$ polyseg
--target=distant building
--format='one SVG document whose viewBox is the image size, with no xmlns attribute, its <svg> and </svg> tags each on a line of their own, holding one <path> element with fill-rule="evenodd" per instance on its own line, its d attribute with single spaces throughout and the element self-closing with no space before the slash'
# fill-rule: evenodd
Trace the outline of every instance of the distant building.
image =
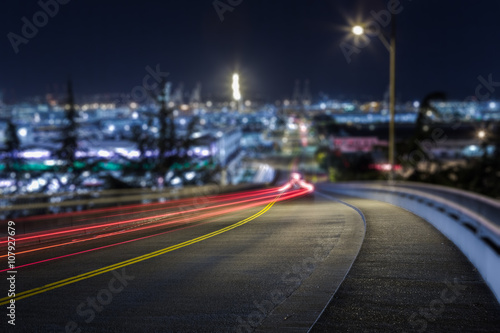
<svg viewBox="0 0 500 333">
<path fill-rule="evenodd" d="M 387 141 L 381 140 L 376 137 L 336 137 L 332 136 L 330 140 L 331 147 L 330 145 L 331 150 L 339 150 L 343 153 L 368 152 L 372 152 L 375 146 L 387 146 Z"/>
<path fill-rule="evenodd" d="M 198 82 L 196 86 L 193 90 L 190 97 L 190 104 L 192 105 L 197 103 L 201 103 L 201 83 Z"/>
<path fill-rule="evenodd" d="M 212 158 L 214 162 L 223 167 L 227 166 L 238 154 L 240 151 L 240 143 L 242 136 L 242 130 L 236 127 L 226 129 L 218 129 L 215 133 L 211 132 L 199 137 L 191 148 L 190 153 L 193 156 L 200 158 Z"/>
</svg>

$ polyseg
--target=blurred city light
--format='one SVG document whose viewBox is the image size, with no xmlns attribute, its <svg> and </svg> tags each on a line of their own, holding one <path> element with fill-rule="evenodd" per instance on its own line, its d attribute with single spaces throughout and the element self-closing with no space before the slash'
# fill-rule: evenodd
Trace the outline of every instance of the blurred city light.
<svg viewBox="0 0 500 333">
<path fill-rule="evenodd" d="M 360 36 L 364 34 L 364 28 L 362 26 L 358 25 L 354 26 L 353 25 L 352 31 L 355 35 Z"/>
<path fill-rule="evenodd" d="M 26 137 L 28 133 L 26 128 L 20 128 L 18 131 L 19 136 L 24 137 Z"/>
<path fill-rule="evenodd" d="M 237 101 L 240 101 L 241 97 L 240 87 L 239 80 L 239 75 L 236 73 L 234 74 L 233 75 L 232 87 L 233 91 L 233 99 Z"/>
</svg>

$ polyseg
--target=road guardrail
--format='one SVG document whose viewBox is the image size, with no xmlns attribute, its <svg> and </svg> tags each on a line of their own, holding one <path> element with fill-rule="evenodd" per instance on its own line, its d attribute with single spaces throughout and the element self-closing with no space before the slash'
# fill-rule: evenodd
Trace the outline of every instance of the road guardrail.
<svg viewBox="0 0 500 333">
<path fill-rule="evenodd" d="M 396 182 L 392 184 L 377 182 L 349 182 L 351 183 L 319 184 L 318 189 L 329 192 L 387 202 L 408 210 L 425 219 L 434 226 L 455 244 L 471 261 L 500 302 L 500 201 L 485 197 L 481 195 L 451 188 L 427 184 L 418 184 L 407 182 Z"/>
</svg>

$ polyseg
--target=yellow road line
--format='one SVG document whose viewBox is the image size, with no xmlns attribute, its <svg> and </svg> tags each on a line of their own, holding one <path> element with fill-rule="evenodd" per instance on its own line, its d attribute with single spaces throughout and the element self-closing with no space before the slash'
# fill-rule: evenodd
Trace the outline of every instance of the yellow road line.
<svg viewBox="0 0 500 333">
<path fill-rule="evenodd" d="M 19 300 L 55 289 L 83 280 L 108 272 L 136 263 L 185 247 L 229 231 L 247 223 L 262 215 L 270 209 L 274 205 L 281 195 L 280 193 L 276 198 L 260 211 L 253 215 L 245 219 L 221 229 L 193 239 L 156 251 L 137 257 L 95 270 L 49 284 L 16 294 L 15 301 Z M 5 297 L 0 299 L 0 305 L 8 304 L 12 298 L 10 297 Z"/>
</svg>

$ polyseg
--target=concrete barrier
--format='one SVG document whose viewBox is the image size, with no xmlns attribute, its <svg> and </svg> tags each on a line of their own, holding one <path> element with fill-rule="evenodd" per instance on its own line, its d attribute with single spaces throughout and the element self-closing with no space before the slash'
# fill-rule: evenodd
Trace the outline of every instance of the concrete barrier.
<svg viewBox="0 0 500 333">
<path fill-rule="evenodd" d="M 500 303 L 500 202 L 480 195 L 460 190 L 433 185 L 398 182 L 390 185 L 386 183 L 355 182 L 353 183 L 321 184 L 316 187 L 323 191 L 387 202 L 408 210 L 425 219 L 433 225 L 456 245 L 469 259 L 478 270 Z"/>
</svg>

